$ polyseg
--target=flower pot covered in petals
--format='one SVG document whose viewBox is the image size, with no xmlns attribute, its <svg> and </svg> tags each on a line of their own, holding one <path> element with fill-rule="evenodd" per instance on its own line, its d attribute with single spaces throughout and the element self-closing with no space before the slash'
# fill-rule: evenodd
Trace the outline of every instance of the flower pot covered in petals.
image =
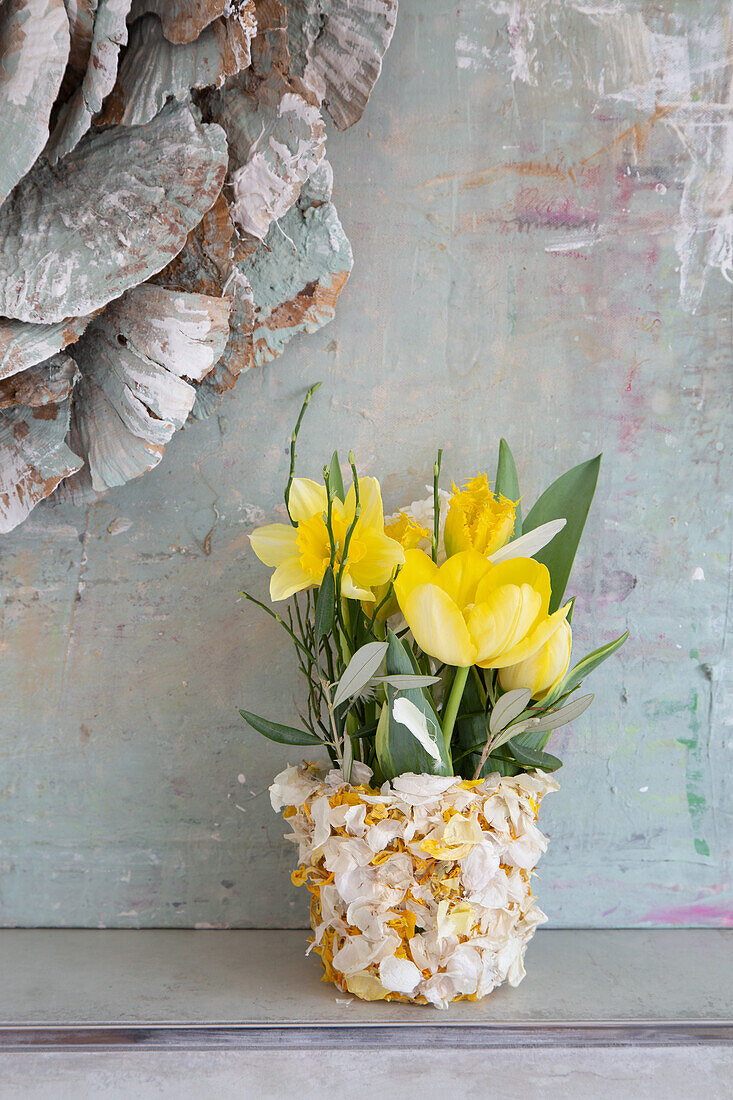
<svg viewBox="0 0 733 1100">
<path fill-rule="evenodd" d="M 504 778 L 495 773 L 477 781 L 430 775 L 403 774 L 377 789 L 370 787 L 371 771 L 355 763 L 350 784 L 337 769 L 324 774 L 314 766 L 290 767 L 277 776 L 270 790 L 273 808 L 283 811 L 291 830 L 287 837 L 299 846 L 299 864 L 292 877 L 295 885 L 306 885 L 311 894 L 312 948 L 321 956 L 326 977 L 341 990 L 366 1000 L 399 1000 L 445 1008 L 453 1000 L 480 999 L 505 982 L 515 987 L 524 977 L 523 952 L 537 925 L 547 920 L 532 892 L 532 873 L 548 841 L 535 824 L 541 799 L 558 784 L 540 771 Z"/>
</svg>

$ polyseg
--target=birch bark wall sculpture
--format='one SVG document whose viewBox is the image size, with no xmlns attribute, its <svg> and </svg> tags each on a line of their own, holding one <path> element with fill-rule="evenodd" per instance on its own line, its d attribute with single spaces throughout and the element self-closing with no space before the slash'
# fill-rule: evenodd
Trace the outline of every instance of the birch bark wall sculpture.
<svg viewBox="0 0 733 1100">
<path fill-rule="evenodd" d="M 44 498 L 60 493 L 80 500 L 141 475 L 160 462 L 166 442 L 190 418 L 208 417 L 244 370 L 274 359 L 297 332 L 312 332 L 329 321 L 352 266 L 351 250 L 330 199 L 332 175 L 326 158 L 324 110 L 340 130 L 361 118 L 395 26 L 396 0 L 0 0 L 0 533 L 13 529 Z"/>
</svg>

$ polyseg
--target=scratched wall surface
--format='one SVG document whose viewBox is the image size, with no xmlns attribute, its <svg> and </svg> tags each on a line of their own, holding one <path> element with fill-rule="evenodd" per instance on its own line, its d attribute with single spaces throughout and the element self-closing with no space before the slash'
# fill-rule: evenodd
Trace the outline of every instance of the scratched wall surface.
<svg viewBox="0 0 733 1100">
<path fill-rule="evenodd" d="M 306 920 L 306 899 L 289 884 L 290 851 L 265 793 L 273 772 L 298 755 L 261 740 L 238 720 L 237 705 L 293 721 L 298 690 L 291 659 L 268 619 L 236 599 L 239 585 L 265 593 L 266 572 L 248 551 L 247 532 L 260 521 L 281 517 L 287 436 L 306 384 L 324 379 L 301 436 L 300 470 L 316 475 L 333 445 L 354 449 L 363 472 L 381 476 L 388 508 L 422 495 L 437 444 L 445 446 L 444 469 L 456 479 L 494 465 L 498 436 L 511 440 L 528 500 L 555 474 L 602 449 L 605 455 L 600 488 L 570 588 L 579 595 L 574 624 L 579 651 L 631 629 L 629 644 L 595 675 L 596 706 L 573 729 L 556 736 L 562 791 L 547 801 L 542 820 L 552 839 L 537 888 L 553 925 L 721 925 L 730 920 L 731 762 L 724 752 L 733 710 L 726 634 L 730 573 L 731 173 L 733 169 L 727 4 L 710 0 L 512 0 L 403 0 L 391 52 L 360 128 L 329 138 L 339 212 L 358 259 L 335 321 L 313 337 L 294 340 L 279 361 L 249 373 L 214 418 L 177 434 L 155 471 L 86 507 L 45 503 L 0 544 L 2 727 L 0 747 L 0 907 L 5 925 L 178 926 L 300 926 Z"/>
</svg>

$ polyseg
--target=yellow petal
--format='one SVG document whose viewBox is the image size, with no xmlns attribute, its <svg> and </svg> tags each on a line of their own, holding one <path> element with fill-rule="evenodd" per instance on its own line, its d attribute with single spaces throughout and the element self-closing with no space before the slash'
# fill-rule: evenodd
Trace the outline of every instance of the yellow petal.
<svg viewBox="0 0 733 1100">
<path fill-rule="evenodd" d="M 397 541 L 373 529 L 363 531 L 359 528 L 359 542 L 365 554 L 358 561 L 350 565 L 350 571 L 358 584 L 370 587 L 387 583 L 392 577 L 398 565 L 404 564 L 405 552 Z"/>
<path fill-rule="evenodd" d="M 384 525 L 383 507 L 379 482 L 375 477 L 359 477 L 360 508 L 360 525 L 367 527 L 376 527 L 381 531 Z M 347 493 L 345 503 L 346 514 L 353 519 L 355 504 L 355 491 L 352 484 Z"/>
<path fill-rule="evenodd" d="M 572 637 L 571 629 L 566 620 L 562 620 L 559 626 L 543 646 L 529 658 L 500 670 L 499 681 L 503 691 L 522 689 L 530 690 L 534 698 L 541 698 L 546 694 L 565 676 L 570 660 Z"/>
<path fill-rule="evenodd" d="M 347 568 L 342 575 L 341 584 L 341 591 L 343 596 L 353 599 L 358 599 L 373 604 L 375 599 L 374 594 L 370 587 L 363 587 L 356 583 L 353 578 L 349 569 Z"/>
<path fill-rule="evenodd" d="M 320 582 L 304 571 L 298 559 L 294 557 L 287 560 L 277 567 L 270 580 L 270 597 L 273 602 L 288 598 L 295 593 L 316 585 Z"/>
<path fill-rule="evenodd" d="M 288 503 L 290 515 L 295 523 L 311 518 L 314 515 L 327 511 L 327 498 L 326 491 L 324 486 L 310 479 L 295 477 L 291 486 Z"/>
<path fill-rule="evenodd" d="M 255 554 L 264 564 L 271 567 L 278 566 L 287 559 L 298 554 L 296 529 L 290 525 L 274 523 L 256 529 L 250 535 L 250 543 Z"/>
<path fill-rule="evenodd" d="M 547 567 L 531 558 L 517 557 L 500 563 L 487 572 L 477 588 L 476 601 L 478 603 L 485 599 L 490 592 L 505 584 L 521 585 L 528 584 L 541 594 L 540 614 L 545 615 L 549 607 L 551 591 L 550 576 Z"/>
<path fill-rule="evenodd" d="M 483 555 L 474 550 L 470 549 L 456 553 L 445 562 L 439 569 L 436 583 L 452 598 L 459 608 L 464 608 L 475 601 L 478 584 L 486 573 L 493 568 Z"/>
<path fill-rule="evenodd" d="M 484 663 L 507 648 L 509 641 L 514 637 L 522 606 L 521 589 L 515 585 L 504 585 L 499 589 L 488 594 L 487 598 L 474 606 L 467 618 L 468 630 L 477 647 L 477 663 Z"/>
<path fill-rule="evenodd" d="M 346 978 L 346 985 L 349 992 L 363 1000 L 372 1001 L 385 999 L 388 993 L 378 978 L 367 971 L 360 971 Z"/>
<path fill-rule="evenodd" d="M 471 536 L 463 511 L 457 503 L 452 501 L 449 507 L 444 529 L 444 541 L 446 552 L 449 558 L 458 553 L 471 548 Z"/>
<path fill-rule="evenodd" d="M 463 667 L 472 665 L 475 661 L 477 650 L 470 636 L 461 611 L 448 595 L 434 584 L 421 584 L 414 587 L 404 602 L 400 601 L 401 608 L 417 644 L 426 653 L 449 665 Z"/>
<path fill-rule="evenodd" d="M 570 602 L 550 616 L 540 619 L 539 623 L 516 645 L 496 658 L 492 660 L 490 664 L 482 662 L 483 667 L 503 668 L 527 659 L 539 650 L 558 628 L 560 624 L 567 616 L 570 606 Z"/>
<path fill-rule="evenodd" d="M 395 581 L 395 591 L 400 607 L 404 612 L 403 603 L 417 585 L 427 583 L 436 583 L 438 568 L 429 556 L 420 549 L 406 550 L 404 565 Z"/>
</svg>

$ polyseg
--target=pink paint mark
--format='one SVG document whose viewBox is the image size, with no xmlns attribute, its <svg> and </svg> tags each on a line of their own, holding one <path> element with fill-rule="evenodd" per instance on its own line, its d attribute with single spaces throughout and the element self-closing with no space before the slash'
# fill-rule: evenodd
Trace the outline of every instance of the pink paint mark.
<svg viewBox="0 0 733 1100">
<path fill-rule="evenodd" d="M 657 909 L 650 912 L 641 918 L 641 923 L 672 925 L 698 924 L 726 928 L 733 928 L 733 909 L 709 905 L 694 905 Z"/>
</svg>

